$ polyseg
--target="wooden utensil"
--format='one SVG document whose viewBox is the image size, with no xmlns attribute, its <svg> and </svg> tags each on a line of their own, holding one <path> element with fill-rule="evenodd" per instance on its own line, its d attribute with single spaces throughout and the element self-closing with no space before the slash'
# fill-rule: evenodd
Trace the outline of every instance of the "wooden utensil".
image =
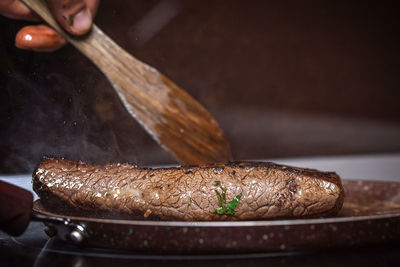
<svg viewBox="0 0 400 267">
<path fill-rule="evenodd" d="M 120 47 L 94 24 L 89 34 L 83 37 L 75 37 L 69 34 L 61 28 L 53 17 L 44 0 L 22 0 L 27 6 L 33 10 L 47 23 L 94 63 L 106 76 L 117 93 L 126 109 L 146 130 L 161 146 L 169 152 L 182 164 L 205 164 L 215 162 L 226 162 L 232 159 L 229 144 L 223 132 L 216 121 L 202 105 L 158 71 L 150 66 L 138 60 Z"/>
</svg>

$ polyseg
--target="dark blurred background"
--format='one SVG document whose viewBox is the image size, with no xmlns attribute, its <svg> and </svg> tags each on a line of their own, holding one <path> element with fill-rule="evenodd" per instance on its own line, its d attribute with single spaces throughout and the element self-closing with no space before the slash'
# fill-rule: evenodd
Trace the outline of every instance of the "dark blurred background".
<svg viewBox="0 0 400 267">
<path fill-rule="evenodd" d="M 130 1 L 102 1 L 95 23 L 131 54 L 158 69 L 195 97 L 216 117 L 231 143 L 234 159 L 250 159 L 309 156 L 400 152 L 400 24 L 398 4 L 394 1 L 241 1 L 237 0 L 223 1 L 146 0 Z M 14 47 L 14 37 L 19 28 L 29 23 L 13 21 L 0 17 L 0 173 L 30 172 L 43 155 L 100 162 L 125 161 L 146 165 L 175 163 L 173 159 L 155 143 L 125 111 L 106 79 L 91 62 L 69 45 L 54 53 L 38 53 L 20 50 Z"/>
</svg>

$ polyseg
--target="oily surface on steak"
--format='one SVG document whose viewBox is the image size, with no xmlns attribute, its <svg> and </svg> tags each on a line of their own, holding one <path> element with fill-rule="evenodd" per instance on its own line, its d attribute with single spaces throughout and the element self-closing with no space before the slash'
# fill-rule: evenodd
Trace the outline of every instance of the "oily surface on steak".
<svg viewBox="0 0 400 267">
<path fill-rule="evenodd" d="M 241 162 L 201 167 L 180 167 L 155 169 L 149 168 L 139 168 L 134 165 L 126 164 L 93 165 L 82 162 L 59 159 L 49 159 L 45 158 L 36 168 L 33 174 L 33 188 L 40 198 L 43 205 L 50 211 L 73 215 L 136 219 L 140 218 L 170 220 L 198 221 L 221 220 L 245 220 L 298 217 L 310 217 L 332 215 L 338 212 L 342 206 L 344 194 L 339 176 L 331 172 L 320 172 L 315 170 L 290 167 L 266 162 Z M 214 210 L 220 206 L 216 191 L 222 193 L 221 187 L 226 188 L 226 201 L 230 201 L 241 193 L 241 197 L 233 215 L 219 215 Z"/>
</svg>

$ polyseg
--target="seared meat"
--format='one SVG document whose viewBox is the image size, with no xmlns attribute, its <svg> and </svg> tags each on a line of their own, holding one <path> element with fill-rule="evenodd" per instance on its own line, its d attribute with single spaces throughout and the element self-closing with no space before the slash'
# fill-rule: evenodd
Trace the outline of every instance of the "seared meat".
<svg viewBox="0 0 400 267">
<path fill-rule="evenodd" d="M 244 162 L 202 167 L 180 167 L 155 169 L 149 168 L 139 168 L 133 165 L 125 164 L 95 165 L 62 159 L 44 159 L 33 172 L 33 186 L 36 193 L 40 196 L 42 204 L 51 211 L 74 215 L 137 219 L 138 217 L 153 219 L 195 221 L 222 220 L 246 220 L 295 217 L 312 217 L 336 214 L 343 204 L 344 193 L 339 176 L 331 172 L 320 172 L 315 170 L 290 167 L 265 162 Z M 235 198 L 238 202 L 232 215 L 216 213 L 216 209 L 225 204 L 216 196 L 226 190 L 226 204 Z"/>
</svg>

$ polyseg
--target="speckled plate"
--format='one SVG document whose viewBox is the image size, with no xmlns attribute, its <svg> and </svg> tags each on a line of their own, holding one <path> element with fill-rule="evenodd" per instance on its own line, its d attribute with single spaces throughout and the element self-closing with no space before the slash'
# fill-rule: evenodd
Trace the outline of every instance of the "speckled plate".
<svg viewBox="0 0 400 267">
<path fill-rule="evenodd" d="M 167 254 L 188 253 L 192 254 L 237 253 L 259 253 L 277 251 L 288 251 L 305 250 L 322 248 L 367 245 L 400 241 L 400 183 L 386 182 L 377 182 L 357 180 L 344 180 L 343 185 L 345 189 L 345 200 L 343 208 L 337 217 L 309 219 L 254 221 L 226 222 L 196 222 L 119 220 L 64 216 L 45 211 L 39 201 L 34 202 L 34 211 L 47 215 L 67 218 L 73 222 L 85 224 L 88 237 L 83 246 L 101 248 L 130 250 L 142 253 L 158 253 Z"/>
</svg>

